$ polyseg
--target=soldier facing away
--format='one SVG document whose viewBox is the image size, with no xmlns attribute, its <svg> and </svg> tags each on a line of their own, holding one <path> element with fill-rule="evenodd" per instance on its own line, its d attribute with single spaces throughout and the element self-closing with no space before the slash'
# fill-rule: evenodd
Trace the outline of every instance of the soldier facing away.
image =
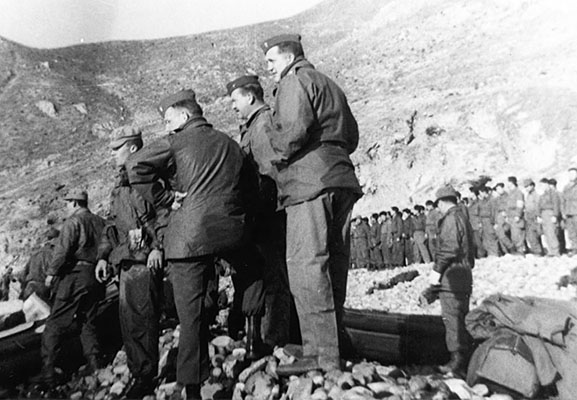
<svg viewBox="0 0 577 400">
<path fill-rule="evenodd" d="M 71 330 L 79 330 L 83 352 L 88 362 L 87 372 L 98 370 L 100 350 L 97 338 L 95 322 L 98 302 L 104 294 L 104 287 L 95 279 L 95 269 L 99 240 L 105 224 L 104 220 L 91 212 L 88 208 L 88 196 L 85 191 L 73 189 L 64 197 L 69 215 L 62 226 L 60 235 L 56 241 L 45 281 L 46 287 L 54 287 L 54 302 L 42 336 L 42 371 L 33 381 L 54 385 L 58 379 L 55 368 L 62 345 L 63 334 Z"/>
<path fill-rule="evenodd" d="M 264 290 L 261 272 L 264 261 L 249 237 L 247 210 L 254 205 L 251 200 L 256 190 L 254 170 L 247 162 L 239 145 L 224 133 L 216 130 L 207 122 L 192 90 L 182 90 L 163 99 L 158 107 L 169 133 L 167 137 L 144 148 L 128 160 L 127 171 L 131 185 L 149 202 L 157 208 L 175 208 L 164 234 L 163 246 L 169 266 L 176 307 L 181 328 L 177 365 L 177 383 L 185 387 L 187 399 L 200 399 L 200 385 L 209 377 L 208 336 L 209 316 L 204 306 L 204 300 L 214 273 L 214 257 L 220 257 L 230 263 L 236 272 L 233 278 L 236 292 L 241 293 L 242 309 L 248 320 L 249 331 L 254 332 L 254 324 L 264 311 Z M 176 192 L 186 194 L 175 206 Z M 166 181 L 172 182 L 173 186 L 167 186 Z"/>
</svg>

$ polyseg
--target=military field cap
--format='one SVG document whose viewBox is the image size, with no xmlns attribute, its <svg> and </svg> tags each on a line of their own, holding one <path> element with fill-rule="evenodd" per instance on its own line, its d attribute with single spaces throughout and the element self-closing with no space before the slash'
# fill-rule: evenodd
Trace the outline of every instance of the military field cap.
<svg viewBox="0 0 577 400">
<path fill-rule="evenodd" d="M 188 100 L 192 101 L 196 103 L 196 96 L 194 91 L 190 89 L 186 89 L 177 92 L 162 99 L 158 105 L 158 109 L 161 115 L 164 116 L 165 111 L 173 105 L 182 101 Z"/>
<path fill-rule="evenodd" d="M 77 200 L 82 201 L 88 201 L 88 195 L 86 191 L 79 189 L 71 189 L 68 193 L 64 198 L 64 200 L 69 201 Z"/>
<path fill-rule="evenodd" d="M 533 185 L 534 186 L 535 184 L 533 180 L 529 178 L 523 180 L 523 186 L 526 187 Z"/>
<path fill-rule="evenodd" d="M 557 180 L 553 178 L 552 178 L 548 180 L 548 183 L 551 185 L 555 185 L 557 184 Z"/>
<path fill-rule="evenodd" d="M 540 183 L 544 183 L 549 184 L 549 179 L 544 177 L 545 178 L 540 179 Z"/>
<path fill-rule="evenodd" d="M 301 34 L 281 34 L 270 38 L 266 40 L 261 43 L 261 47 L 265 55 L 271 48 L 276 46 L 282 43 L 290 42 L 299 43 L 301 42 Z"/>
<path fill-rule="evenodd" d="M 49 227 L 44 234 L 44 235 L 47 240 L 51 240 L 59 236 L 59 230 L 53 227 Z"/>
<path fill-rule="evenodd" d="M 258 76 L 254 75 L 245 75 L 247 76 L 242 76 L 226 84 L 228 96 L 229 95 L 231 95 L 234 90 L 249 84 L 259 84 L 259 80 Z"/>
<path fill-rule="evenodd" d="M 117 149 L 124 145 L 127 141 L 135 139 L 142 139 L 142 132 L 140 128 L 128 125 L 120 127 L 114 129 L 111 134 L 111 141 L 109 147 L 113 149 Z"/>
<path fill-rule="evenodd" d="M 577 167 L 571 167 L 567 170 L 570 171 L 576 171 L 577 173 Z"/>
<path fill-rule="evenodd" d="M 441 199 L 446 198 L 452 197 L 457 198 L 458 196 L 458 192 L 450 185 L 445 185 L 438 189 L 435 195 L 437 201 Z"/>
</svg>

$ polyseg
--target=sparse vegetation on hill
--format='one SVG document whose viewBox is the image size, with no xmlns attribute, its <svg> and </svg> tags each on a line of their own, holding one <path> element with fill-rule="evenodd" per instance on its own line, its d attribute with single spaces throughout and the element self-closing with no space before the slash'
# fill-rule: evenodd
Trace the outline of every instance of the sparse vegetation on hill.
<svg viewBox="0 0 577 400">
<path fill-rule="evenodd" d="M 49 221 L 60 221 L 62 204 L 57 198 L 71 187 L 81 185 L 90 191 L 92 209 L 102 213 L 106 210 L 112 169 L 106 143 L 110 128 L 129 121 L 144 125 L 147 140 L 152 140 L 161 130 L 155 103 L 164 94 L 187 86 L 195 89 L 210 121 L 218 128 L 234 134 L 238 124 L 225 95 L 225 83 L 241 73 L 252 72 L 265 76 L 263 58 L 257 42 L 280 31 L 301 31 L 308 59 L 344 87 L 361 127 L 361 144 L 354 157 L 366 195 L 357 206 L 361 213 L 424 200 L 444 180 L 458 184 L 482 175 L 500 177 L 512 174 L 537 177 L 561 174 L 574 160 L 577 138 L 574 132 L 577 122 L 577 31 L 572 0 L 473 0 L 465 2 L 454 0 L 363 0 L 359 1 L 329 0 L 311 10 L 286 20 L 186 37 L 150 41 L 92 44 L 52 50 L 31 49 L 0 39 L 0 180 L 0 267 L 12 261 L 21 265 L 26 257 L 14 258 L 29 251 Z M 269 78 L 262 79 L 269 94 L 273 84 Z"/>
</svg>

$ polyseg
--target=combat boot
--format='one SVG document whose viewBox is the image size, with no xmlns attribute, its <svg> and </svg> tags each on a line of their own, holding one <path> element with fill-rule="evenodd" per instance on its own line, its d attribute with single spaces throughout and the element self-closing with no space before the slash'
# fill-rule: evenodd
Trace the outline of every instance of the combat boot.
<svg viewBox="0 0 577 400">
<path fill-rule="evenodd" d="M 51 386 L 57 385 L 61 379 L 61 376 L 57 372 L 53 365 L 43 364 L 42 368 L 39 374 L 30 378 L 29 382 L 32 384 Z"/>
<path fill-rule="evenodd" d="M 86 356 L 87 360 L 87 363 L 79 372 L 81 376 L 88 376 L 93 374 L 99 370 L 100 368 L 100 364 L 98 356 L 94 354 L 93 354 Z"/>
<path fill-rule="evenodd" d="M 133 380 L 131 384 L 127 389 L 125 393 L 124 398 L 129 399 L 141 399 L 146 396 L 150 395 L 154 395 L 154 391 L 156 386 L 155 378 L 145 377 L 138 377 Z"/>
<path fill-rule="evenodd" d="M 467 375 L 468 363 L 468 358 L 465 352 L 458 352 L 451 352 L 451 357 L 450 361 L 446 364 L 439 367 L 439 371 L 444 374 L 448 373 L 452 373 L 456 377 L 464 379 Z"/>
</svg>

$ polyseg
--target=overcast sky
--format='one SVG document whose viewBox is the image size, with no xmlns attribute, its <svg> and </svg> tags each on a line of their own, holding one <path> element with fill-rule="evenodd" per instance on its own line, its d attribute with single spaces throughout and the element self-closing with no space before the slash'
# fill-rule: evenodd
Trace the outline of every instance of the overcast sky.
<svg viewBox="0 0 577 400">
<path fill-rule="evenodd" d="M 0 16 L 0 36 L 33 47 L 59 47 L 82 43 L 115 40 L 149 39 L 185 35 L 212 30 L 228 28 L 292 16 L 321 2 L 321 0 L 2 0 Z"/>
</svg>

